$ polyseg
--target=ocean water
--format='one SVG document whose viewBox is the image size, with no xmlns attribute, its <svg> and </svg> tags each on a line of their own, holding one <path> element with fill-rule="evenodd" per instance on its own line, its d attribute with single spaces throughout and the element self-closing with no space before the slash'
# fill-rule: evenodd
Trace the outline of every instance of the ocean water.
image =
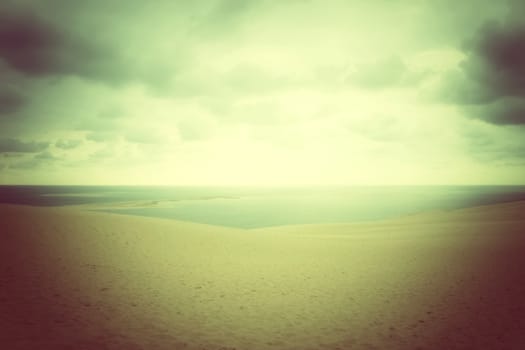
<svg viewBox="0 0 525 350">
<path fill-rule="evenodd" d="M 525 186 L 400 186 L 368 187 L 303 187 L 281 188 L 217 187 L 95 186 L 0 186 L 0 203 L 6 203 L 39 206 L 61 206 L 85 204 L 105 205 L 104 211 L 121 214 L 158 217 L 232 227 L 253 228 L 279 225 L 368 221 L 392 218 L 428 211 L 445 210 L 483 205 L 525 200 Z M 120 206 L 111 208 L 112 203 Z"/>
</svg>

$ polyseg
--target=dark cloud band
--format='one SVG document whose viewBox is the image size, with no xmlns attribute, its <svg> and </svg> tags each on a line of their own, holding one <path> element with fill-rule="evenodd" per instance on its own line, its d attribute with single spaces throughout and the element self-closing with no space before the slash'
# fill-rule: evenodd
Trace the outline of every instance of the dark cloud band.
<svg viewBox="0 0 525 350">
<path fill-rule="evenodd" d="M 45 142 L 25 142 L 17 139 L 9 138 L 0 139 L 0 152 L 9 152 L 30 153 L 39 152 L 45 150 L 49 144 Z"/>
</svg>

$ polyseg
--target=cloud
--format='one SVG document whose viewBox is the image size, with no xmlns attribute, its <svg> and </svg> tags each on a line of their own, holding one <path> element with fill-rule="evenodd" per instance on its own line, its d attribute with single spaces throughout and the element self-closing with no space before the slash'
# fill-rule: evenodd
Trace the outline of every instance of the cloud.
<svg viewBox="0 0 525 350">
<path fill-rule="evenodd" d="M 294 80 L 292 77 L 268 71 L 260 67 L 253 64 L 237 64 L 220 80 L 225 82 L 232 91 L 237 93 L 254 94 L 262 94 L 286 89 L 298 84 L 300 82 Z"/>
<path fill-rule="evenodd" d="M 42 168 L 43 166 L 47 167 L 55 165 L 54 162 L 61 159 L 55 156 L 51 152 L 47 151 L 44 151 L 36 154 L 29 158 L 25 157 L 19 159 L 15 159 L 14 161 L 7 163 L 7 168 L 12 169 L 16 169 L 25 170 Z"/>
<path fill-rule="evenodd" d="M 0 56 L 8 65 L 11 69 L 30 77 L 40 77 L 54 75 L 77 75 L 89 78 L 96 78 L 106 80 L 111 80 L 123 70 L 112 60 L 114 55 L 96 44 L 72 35 L 66 30 L 59 27 L 55 22 L 43 18 L 30 11 L 10 10 L 3 10 L 0 14 Z"/>
<path fill-rule="evenodd" d="M 495 100 L 502 97 L 515 96 L 521 96 L 525 95 L 525 25 L 503 25 L 495 23 L 486 23 L 478 32 L 472 42 L 466 45 L 471 49 L 469 58 L 464 64 L 464 68 L 468 77 L 484 86 L 488 92 L 487 97 L 490 100 Z"/>
<path fill-rule="evenodd" d="M 142 62 L 136 58 L 143 56 L 135 50 L 142 49 L 134 41 L 133 49 L 124 49 L 121 43 L 110 36 L 94 36 L 86 28 L 92 28 L 94 19 L 103 8 L 91 7 L 87 14 L 95 17 L 90 19 L 79 9 L 73 7 L 65 14 L 61 2 L 51 2 L 46 8 L 36 2 L 25 7 L 0 5 L 0 60 L 4 61 L 10 69 L 30 78 L 75 76 L 112 85 L 120 85 L 132 82 L 138 82 L 157 87 L 165 84 L 172 70 L 154 60 Z M 102 32 L 110 23 L 101 23 L 96 32 Z M 123 19 L 117 17 L 114 22 L 116 24 Z M 61 19 L 60 14 L 68 16 Z"/>
<path fill-rule="evenodd" d="M 493 124 L 504 125 L 520 125 L 525 124 L 525 22 L 515 20 L 513 15 L 522 5 L 510 1 L 509 8 L 511 14 L 504 22 L 489 21 L 479 28 L 475 34 L 463 44 L 468 58 L 461 63 L 459 70 L 449 75 L 443 95 L 447 99 L 465 106 L 470 115 Z"/>
<path fill-rule="evenodd" d="M 0 152 L 12 152 L 29 153 L 38 152 L 44 150 L 48 147 L 49 143 L 43 142 L 25 142 L 17 139 L 11 138 L 4 138 L 0 140 Z"/>
<path fill-rule="evenodd" d="M 126 133 L 125 137 L 126 141 L 131 143 L 148 144 L 158 144 L 163 142 L 162 137 L 155 132 L 151 130 L 144 129 L 140 130 L 141 129 L 134 129 L 136 130 L 131 130 Z"/>
<path fill-rule="evenodd" d="M 210 120 L 203 118 L 199 118 L 195 116 L 191 118 L 181 120 L 177 123 L 177 127 L 180 137 L 185 141 L 192 141 L 203 140 L 207 138 L 212 134 L 214 126 Z"/>
<path fill-rule="evenodd" d="M 210 6 L 210 10 L 206 11 L 204 15 L 199 17 L 193 29 L 198 35 L 212 36 L 216 37 L 228 32 L 230 33 L 241 25 L 243 20 L 253 8 L 263 2 L 259 0 L 219 0 L 215 1 L 201 1 L 201 5 L 205 8 Z"/>
<path fill-rule="evenodd" d="M 29 75 L 39 75 L 57 71 L 60 67 L 59 58 L 57 54 L 64 45 L 64 39 L 50 24 L 46 23 L 35 16 L 31 14 L 8 14 L 4 12 L 0 16 L 0 56 L 14 69 Z"/>
<path fill-rule="evenodd" d="M 101 142 L 113 141 L 117 139 L 119 135 L 114 131 L 91 131 L 93 132 L 89 132 L 86 136 L 86 139 L 90 141 Z"/>
<path fill-rule="evenodd" d="M 392 57 L 369 63 L 362 64 L 357 66 L 355 71 L 348 76 L 348 81 L 364 88 L 373 89 L 379 89 L 394 86 L 400 83 L 403 77 L 407 72 L 407 68 L 400 58 L 393 55 Z"/>
<path fill-rule="evenodd" d="M 5 115 L 13 113 L 23 107 L 26 101 L 24 96 L 16 91 L 11 89 L 0 88 L 0 115 Z"/>
<path fill-rule="evenodd" d="M 471 115 L 473 115 L 483 120 L 493 124 L 504 125 L 515 125 L 513 126 L 525 125 L 525 98 L 517 97 L 502 97 L 493 102 L 476 106 L 470 106 L 468 109 Z"/>
<path fill-rule="evenodd" d="M 4 0 L 0 2 L 0 139 L 0 156 L 15 166 L 39 166 L 26 175 L 41 182 L 48 168 L 56 168 L 47 176 L 73 181 L 119 182 L 118 167 L 135 167 L 145 178 L 157 168 L 164 182 L 221 182 L 234 176 L 236 162 L 252 154 L 262 169 L 281 160 L 285 168 L 296 157 L 303 166 L 278 171 L 287 179 L 295 178 L 290 174 L 309 173 L 314 163 L 328 164 L 319 182 L 349 175 L 348 182 L 352 182 L 350 163 L 384 165 L 387 160 L 405 163 L 424 174 L 429 165 L 447 160 L 473 161 L 463 143 L 471 142 L 479 152 L 471 151 L 492 165 L 490 154 L 519 153 L 519 141 L 513 135 L 513 142 L 498 147 L 506 138 L 489 134 L 492 147 L 475 146 L 475 138 L 460 139 L 456 129 L 459 121 L 478 122 L 497 129 L 521 129 L 525 105 L 517 69 L 500 57 L 520 44 L 520 16 L 478 29 L 487 19 L 504 20 L 505 3 L 481 0 L 473 12 L 471 3 L 443 0 L 428 2 L 370 0 L 366 2 L 333 0 L 323 1 L 286 0 L 278 3 L 264 0 L 130 1 L 125 4 L 104 0 L 77 2 L 62 0 Z M 433 92 L 443 79 L 448 81 L 448 104 L 420 99 L 421 91 Z M 220 179 L 209 172 L 218 157 L 229 165 Z M 86 174 L 110 164 L 96 181 Z M 471 38 L 462 49 L 458 46 L 465 36 Z M 52 139 L 51 148 L 37 141 Z M 6 182 L 19 181 L 16 176 L 4 178 Z M 495 125 L 515 125 L 510 128 L 500 128 Z M 441 75 L 456 66 L 449 76 Z M 466 112 L 476 118 L 464 118 Z"/>
<path fill-rule="evenodd" d="M 93 114 L 89 113 L 86 114 L 76 122 L 75 130 L 86 131 L 86 139 L 90 141 L 101 142 L 117 140 L 119 137 L 127 128 L 125 115 L 122 109 L 115 106 L 104 107 L 99 111 L 93 111 Z"/>
<path fill-rule="evenodd" d="M 501 128 L 496 125 L 484 123 L 475 119 L 468 122 L 469 125 L 463 129 L 463 135 L 466 142 L 467 150 L 473 157 L 479 161 L 490 164 L 501 164 L 516 165 L 525 164 L 525 144 L 523 144 L 523 136 L 520 129 L 512 128 Z"/>
<path fill-rule="evenodd" d="M 12 169 L 16 169 L 25 170 L 34 169 L 40 166 L 41 164 L 40 160 L 34 159 L 27 159 L 29 160 L 24 160 L 16 162 L 10 163 L 8 164 L 7 168 Z"/>
<path fill-rule="evenodd" d="M 105 147 L 94 152 L 89 155 L 89 159 L 92 160 L 96 160 L 94 161 L 101 160 L 110 159 L 115 156 L 115 150 L 111 147 Z"/>
<path fill-rule="evenodd" d="M 64 150 L 68 150 L 76 148 L 82 144 L 83 143 L 82 140 L 73 139 L 67 140 L 61 140 L 63 139 L 56 141 L 55 144 L 56 147 Z"/>
<path fill-rule="evenodd" d="M 0 152 L 12 152 L 10 153 L 3 153 L 3 158 L 0 163 L 1 170 L 14 169 L 27 170 L 40 168 L 44 166 L 48 167 L 54 165 L 55 162 L 60 159 L 44 148 L 45 143 L 23 142 L 11 139 L 6 141 L 5 139 L 0 141 Z"/>
<path fill-rule="evenodd" d="M 33 158 L 37 160 L 45 160 L 43 161 L 55 160 L 59 159 L 50 152 L 47 149 L 46 151 L 36 154 Z"/>
</svg>

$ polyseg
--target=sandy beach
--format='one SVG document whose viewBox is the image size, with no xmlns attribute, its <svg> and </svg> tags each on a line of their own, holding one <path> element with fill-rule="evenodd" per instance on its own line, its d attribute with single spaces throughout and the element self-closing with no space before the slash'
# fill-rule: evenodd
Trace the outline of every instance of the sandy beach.
<svg viewBox="0 0 525 350">
<path fill-rule="evenodd" d="M 0 349 L 10 349 L 384 349 L 525 349 L 525 201 L 444 212 L 425 213 L 391 220 L 366 223 L 285 226 L 246 230 L 167 220 L 93 212 L 74 208 L 49 208 L 7 205 L 0 205 L 1 242 L 0 247 Z"/>
</svg>

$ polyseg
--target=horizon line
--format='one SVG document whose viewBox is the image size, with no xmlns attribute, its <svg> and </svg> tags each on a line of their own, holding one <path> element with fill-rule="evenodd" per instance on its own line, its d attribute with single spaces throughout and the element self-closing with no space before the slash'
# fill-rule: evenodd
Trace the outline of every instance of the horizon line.
<svg viewBox="0 0 525 350">
<path fill-rule="evenodd" d="M 230 184 L 42 184 L 36 183 L 26 184 L 22 183 L 6 184 L 0 183 L 0 186 L 5 187 L 19 187 L 23 186 L 44 187 L 101 187 L 181 187 L 197 187 L 204 188 L 208 187 L 217 188 L 293 188 L 316 187 L 413 187 L 464 186 L 505 186 L 509 187 L 514 186 L 525 186 L 525 183 L 471 183 L 467 184 L 463 183 L 423 184 L 276 184 L 272 185 L 254 184 L 240 184 L 236 185 Z"/>
</svg>

